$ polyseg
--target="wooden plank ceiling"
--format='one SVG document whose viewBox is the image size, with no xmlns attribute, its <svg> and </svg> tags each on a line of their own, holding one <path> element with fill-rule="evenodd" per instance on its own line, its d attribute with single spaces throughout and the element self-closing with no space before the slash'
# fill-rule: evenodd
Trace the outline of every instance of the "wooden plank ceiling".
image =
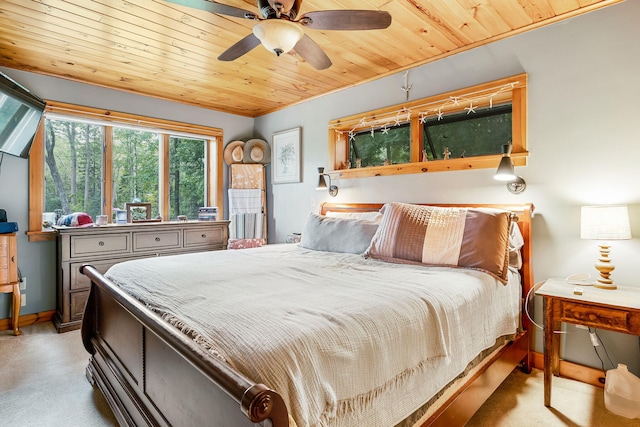
<svg viewBox="0 0 640 427">
<path fill-rule="evenodd" d="M 0 65 L 137 93 L 245 116 L 256 117 L 334 91 L 395 73 L 487 43 L 616 3 L 622 0 L 304 0 L 299 15 L 315 10 L 374 9 L 389 11 L 393 20 L 390 28 L 374 31 L 321 31 L 305 28 L 305 33 L 321 46 L 334 63 L 329 69 L 317 71 L 293 52 L 278 57 L 260 46 L 232 62 L 220 62 L 215 58 L 232 44 L 251 33 L 254 21 L 217 15 L 157 0 L 0 0 Z M 255 0 L 220 0 L 218 2 L 257 12 Z"/>
</svg>

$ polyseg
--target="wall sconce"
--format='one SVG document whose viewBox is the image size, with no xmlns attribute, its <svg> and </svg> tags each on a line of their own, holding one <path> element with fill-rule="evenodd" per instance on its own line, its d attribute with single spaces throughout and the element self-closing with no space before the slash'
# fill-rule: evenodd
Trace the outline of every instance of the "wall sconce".
<svg viewBox="0 0 640 427">
<path fill-rule="evenodd" d="M 330 175 L 324 173 L 324 167 L 318 167 L 319 179 L 318 186 L 315 188 L 318 190 L 328 190 L 330 196 L 335 197 L 338 192 L 338 188 L 336 185 L 332 185 Z M 329 184 L 327 185 L 326 179 L 328 179 Z"/>
<path fill-rule="evenodd" d="M 613 290 L 618 288 L 610 277 L 611 273 L 615 268 L 609 256 L 611 246 L 608 241 L 615 240 L 631 239 L 631 233 L 627 206 L 583 206 L 581 209 L 581 232 L 580 236 L 582 239 L 605 240 L 599 245 L 600 251 L 600 257 L 594 267 L 600 272 L 600 278 L 594 283 L 594 287 Z"/>
<path fill-rule="evenodd" d="M 494 179 L 500 181 L 506 181 L 508 190 L 513 193 L 516 194 L 523 192 L 526 188 L 526 183 L 523 178 L 515 174 L 514 166 L 510 156 L 512 148 L 511 142 L 503 145 L 501 150 L 503 156 L 494 175 Z"/>
</svg>

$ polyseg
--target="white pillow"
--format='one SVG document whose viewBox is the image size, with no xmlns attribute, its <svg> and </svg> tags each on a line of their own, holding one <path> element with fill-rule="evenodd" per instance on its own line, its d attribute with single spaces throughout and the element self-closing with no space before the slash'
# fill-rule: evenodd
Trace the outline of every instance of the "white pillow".
<svg viewBox="0 0 640 427">
<path fill-rule="evenodd" d="M 521 249 L 524 244 L 524 240 L 520 230 L 516 222 L 512 222 L 511 225 L 509 239 L 509 265 L 518 269 L 522 268 L 522 262 Z"/>
</svg>

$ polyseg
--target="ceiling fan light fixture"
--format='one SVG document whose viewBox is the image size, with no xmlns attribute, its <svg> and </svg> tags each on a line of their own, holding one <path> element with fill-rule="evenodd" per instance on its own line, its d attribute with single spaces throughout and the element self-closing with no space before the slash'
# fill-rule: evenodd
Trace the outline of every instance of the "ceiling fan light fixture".
<svg viewBox="0 0 640 427">
<path fill-rule="evenodd" d="M 304 36 L 304 32 L 299 25 L 284 19 L 270 19 L 259 22 L 253 29 L 253 33 L 267 50 L 274 52 L 278 55 L 288 52 L 293 49 L 300 39 Z"/>
</svg>

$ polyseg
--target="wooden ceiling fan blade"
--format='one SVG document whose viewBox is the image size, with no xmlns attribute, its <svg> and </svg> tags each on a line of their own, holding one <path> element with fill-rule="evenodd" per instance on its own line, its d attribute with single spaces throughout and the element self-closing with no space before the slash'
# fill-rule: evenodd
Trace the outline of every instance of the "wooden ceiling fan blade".
<svg viewBox="0 0 640 427">
<path fill-rule="evenodd" d="M 236 43 L 222 53 L 218 58 L 218 60 L 223 61 L 232 61 L 236 59 L 250 51 L 259 45 L 260 45 L 260 40 L 252 33 L 247 36 Z"/>
<path fill-rule="evenodd" d="M 392 19 L 390 14 L 386 11 L 368 10 L 327 10 L 323 11 L 314 11 L 306 13 L 300 18 L 299 22 L 306 27 L 321 30 L 366 30 L 383 29 L 389 27 Z"/>
<path fill-rule="evenodd" d="M 255 13 L 239 8 L 205 0 L 163 0 L 167 2 L 179 5 L 193 8 L 218 14 L 241 18 L 254 19 L 257 17 Z"/>
<path fill-rule="evenodd" d="M 315 41 L 306 35 L 302 37 L 294 47 L 295 52 L 303 58 L 307 62 L 315 68 L 319 70 L 323 70 L 330 67 L 332 64 L 331 60 Z"/>
</svg>

